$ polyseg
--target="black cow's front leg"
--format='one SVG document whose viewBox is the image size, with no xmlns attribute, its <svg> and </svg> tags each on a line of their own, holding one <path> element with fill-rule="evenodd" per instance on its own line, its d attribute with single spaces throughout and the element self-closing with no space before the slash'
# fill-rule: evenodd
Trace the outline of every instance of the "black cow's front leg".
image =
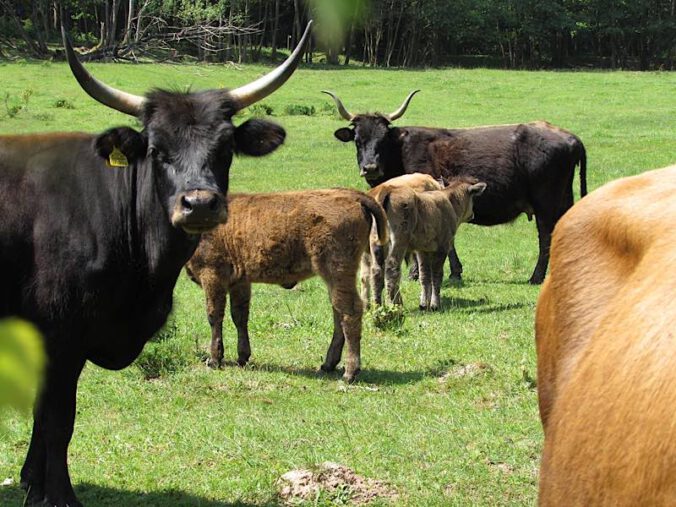
<svg viewBox="0 0 676 507">
<path fill-rule="evenodd" d="M 459 258 L 457 254 L 456 248 L 453 246 L 449 252 L 448 256 L 449 262 L 450 271 L 449 280 L 454 281 L 461 281 L 462 277 L 463 267 Z"/>
<path fill-rule="evenodd" d="M 81 506 L 74 493 L 68 472 L 67 457 L 67 450 L 73 431 L 76 407 L 77 382 L 85 360 L 75 360 L 50 357 L 43 388 L 35 407 L 33 432 L 27 458 L 21 472 L 21 484 L 27 491 L 26 505 L 45 505 L 61 507 L 76 507 Z"/>
<path fill-rule="evenodd" d="M 538 232 L 539 244 L 539 256 L 533 273 L 529 281 L 530 284 L 541 284 L 545 277 L 549 260 L 549 253 L 551 240 L 551 236 L 554 226 L 554 222 L 553 220 L 536 215 L 536 220 Z"/>
</svg>

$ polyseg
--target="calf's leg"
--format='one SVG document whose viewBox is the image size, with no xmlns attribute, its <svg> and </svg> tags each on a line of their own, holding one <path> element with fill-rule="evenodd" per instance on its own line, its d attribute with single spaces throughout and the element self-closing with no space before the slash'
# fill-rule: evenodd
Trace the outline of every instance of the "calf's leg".
<svg viewBox="0 0 676 507">
<path fill-rule="evenodd" d="M 388 246 L 384 245 L 380 246 L 374 244 L 371 250 L 372 255 L 371 276 L 371 284 L 373 289 L 375 305 L 382 306 L 382 295 L 384 287 L 384 271 L 385 261 L 388 255 Z"/>
<path fill-rule="evenodd" d="M 215 274 L 208 274 L 202 277 L 201 284 L 205 293 L 208 321 L 211 329 L 210 357 L 207 361 L 207 365 L 212 368 L 218 368 L 223 364 L 224 350 L 222 335 L 222 329 L 223 319 L 227 297 L 227 290 Z"/>
<path fill-rule="evenodd" d="M 342 280 L 331 280 L 329 273 L 322 273 L 329 286 L 329 294 L 334 313 L 334 331 L 332 341 L 327 354 L 326 360 L 321 369 L 328 371 L 334 369 L 341 356 L 340 352 L 344 343 L 347 343 L 347 351 L 345 363 L 345 371 L 343 377 L 346 382 L 353 382 L 360 370 L 360 347 L 363 305 L 356 288 L 356 273 L 352 275 L 345 274 L 347 270 L 338 268 L 334 271 L 342 274 Z"/>
<path fill-rule="evenodd" d="M 431 299 L 429 309 L 435 311 L 439 309 L 441 305 L 440 292 L 443 279 L 443 269 L 444 261 L 447 255 L 446 250 L 443 250 L 436 252 L 429 255 L 430 259 L 431 283 Z"/>
<path fill-rule="evenodd" d="M 416 254 L 414 252 L 411 256 L 411 263 L 409 268 L 408 277 L 409 280 L 416 281 L 419 279 L 419 266 Z"/>
<path fill-rule="evenodd" d="M 334 307 L 333 312 L 333 317 L 334 327 L 332 339 L 326 355 L 325 361 L 321 366 L 321 370 L 327 372 L 334 371 L 341 358 L 345 340 L 345 337 L 342 324 L 342 316 Z"/>
<path fill-rule="evenodd" d="M 401 264 L 407 249 L 405 245 L 393 244 L 385 262 L 385 285 L 388 295 L 388 300 L 393 304 L 403 305 L 402 297 L 400 292 Z"/>
<path fill-rule="evenodd" d="M 361 297 L 366 309 L 370 307 L 372 278 L 373 278 L 371 253 L 368 251 L 362 254 L 360 266 L 360 277 Z"/>
<path fill-rule="evenodd" d="M 431 279 L 432 272 L 431 271 L 430 254 L 426 252 L 416 253 L 419 269 L 419 280 L 421 288 L 420 301 L 419 306 L 420 310 L 427 310 L 430 304 L 432 284 Z"/>
<path fill-rule="evenodd" d="M 248 330 L 248 323 L 251 294 L 251 284 L 247 283 L 240 283 L 230 288 L 230 295 L 231 299 L 230 306 L 231 317 L 233 322 L 236 327 L 238 335 L 238 361 L 239 366 L 245 366 L 249 359 L 251 354 L 250 344 Z"/>
</svg>

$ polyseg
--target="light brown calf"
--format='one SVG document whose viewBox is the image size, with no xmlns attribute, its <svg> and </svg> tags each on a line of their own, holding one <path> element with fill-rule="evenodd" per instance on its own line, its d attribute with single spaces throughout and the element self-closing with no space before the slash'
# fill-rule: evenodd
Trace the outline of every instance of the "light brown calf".
<svg viewBox="0 0 676 507">
<path fill-rule="evenodd" d="M 455 234 L 460 224 L 471 219 L 473 212 L 473 198 L 485 190 L 487 184 L 471 179 L 454 179 L 445 189 L 417 192 L 408 186 L 396 185 L 397 177 L 369 191 L 383 207 L 387 215 L 391 245 L 383 247 L 384 253 L 370 257 L 365 256 L 362 261 L 362 277 L 363 297 L 368 297 L 368 283 L 372 281 L 376 304 L 380 303 L 383 284 L 381 267 L 384 258 L 384 278 L 389 301 L 395 304 L 403 304 L 399 288 L 401 273 L 401 263 L 407 252 L 415 251 L 419 263 L 421 288 L 420 309 L 438 310 L 440 303 L 440 289 L 443 278 L 443 262 L 453 245 Z M 370 269 L 371 273 L 370 281 L 368 275 Z"/>
<path fill-rule="evenodd" d="M 368 308 L 370 303 L 372 286 L 376 305 L 382 305 L 382 294 L 384 286 L 384 278 L 383 274 L 384 264 L 384 257 L 388 251 L 378 244 L 376 228 L 374 227 L 371 235 L 370 250 L 371 256 L 366 252 L 362 262 L 361 277 L 361 287 L 362 299 Z M 406 187 L 417 192 L 443 189 L 443 185 L 430 175 L 421 173 L 411 173 L 391 179 L 379 185 L 368 192 L 374 199 L 378 200 L 395 188 Z M 415 272 L 413 279 L 418 280 L 417 261 L 411 270 Z M 411 253 L 407 252 L 407 256 Z"/>
<path fill-rule="evenodd" d="M 540 504 L 544 506 L 595 506 L 676 505 L 676 165 L 610 183 L 584 198 L 566 213 L 555 228 L 551 251 L 551 269 L 539 296 L 536 320 L 539 402 L 545 437 L 540 477 Z"/>
<path fill-rule="evenodd" d="M 350 189 L 329 189 L 265 194 L 229 194 L 228 199 L 228 222 L 203 235 L 198 248 L 186 267 L 189 276 L 205 290 L 208 317 L 212 332 L 210 365 L 215 368 L 223 362 L 222 324 L 227 294 L 231 295 L 231 316 L 238 332 L 238 363 L 245 366 L 251 354 L 248 331 L 248 317 L 252 283 L 270 283 L 290 287 L 302 280 L 318 275 L 326 282 L 333 310 L 334 324 L 333 337 L 322 370 L 333 371 L 340 360 L 343 346 L 347 340 L 347 357 L 344 376 L 347 381 L 353 381 L 360 368 L 360 343 L 363 306 L 356 288 L 356 279 L 361 255 L 369 246 L 369 236 L 372 220 L 376 222 L 380 242 L 387 242 L 386 219 L 382 208 L 366 194 Z"/>
</svg>

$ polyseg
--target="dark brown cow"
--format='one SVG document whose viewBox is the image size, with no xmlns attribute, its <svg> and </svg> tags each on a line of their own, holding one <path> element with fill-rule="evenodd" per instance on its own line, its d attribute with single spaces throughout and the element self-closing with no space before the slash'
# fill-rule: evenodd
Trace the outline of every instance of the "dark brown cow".
<svg viewBox="0 0 676 507">
<path fill-rule="evenodd" d="M 536 217 L 539 240 L 539 257 L 529 283 L 540 284 L 544 278 L 548 262 L 551 233 L 556 222 L 573 203 L 573 181 L 575 165 L 580 165 L 581 195 L 586 195 L 586 151 L 580 139 L 571 133 L 542 121 L 523 124 L 456 129 L 413 127 L 393 127 L 392 122 L 402 116 L 416 91 L 413 91 L 398 110 L 390 114 L 350 114 L 333 92 L 325 92 L 333 97 L 342 117 L 351 123 L 351 127 L 338 129 L 335 133 L 336 138 L 343 142 L 355 141 L 360 174 L 373 187 L 391 178 L 409 173 L 420 172 L 449 179 L 459 176 L 470 176 L 487 184 L 487 190 L 475 201 L 474 218 L 471 223 L 489 226 L 513 221 L 521 213 Z M 451 277 L 460 279 L 462 266 L 454 249 L 450 252 Z"/>
<path fill-rule="evenodd" d="M 43 335 L 48 359 L 46 377 L 34 411 L 34 425 L 27 457 L 21 472 L 21 483 L 27 490 L 27 505 L 81 506 L 73 490 L 67 466 L 67 450 L 72 435 L 76 409 L 77 382 L 86 360 L 108 369 L 123 369 L 137 357 L 147 340 L 162 326 L 171 310 L 174 284 L 182 268 L 197 247 L 200 234 L 227 220 L 226 192 L 233 153 L 262 156 L 276 149 L 285 139 L 284 129 L 267 121 L 253 120 L 235 126 L 232 115 L 280 87 L 298 65 L 309 30 L 287 62 L 262 78 L 235 90 L 215 90 L 193 93 L 179 93 L 155 90 L 143 98 L 113 89 L 95 79 L 80 65 L 69 43 L 64 42 L 71 69 L 86 92 L 109 107 L 138 117 L 144 127 L 141 133 L 127 127 L 113 128 L 101 134 L 61 133 L 0 137 L 0 317 L 15 315 L 36 323 Z"/>
<path fill-rule="evenodd" d="M 553 234 L 551 270 L 543 286 L 537 306 L 536 329 L 539 403 L 545 438 L 540 477 L 540 504 L 544 506 L 637 506 L 676 506 L 676 308 L 673 303 L 676 293 L 676 165 L 609 183 L 578 202 L 558 223 Z"/>
<path fill-rule="evenodd" d="M 219 366 L 223 358 L 222 324 L 227 294 L 231 296 L 231 315 L 238 332 L 238 363 L 243 367 L 248 361 L 251 353 L 248 331 L 249 307 L 252 283 L 271 283 L 288 287 L 317 274 L 327 283 L 334 318 L 334 333 L 322 370 L 333 371 L 340 360 L 344 343 L 348 342 L 344 377 L 347 382 L 352 382 L 360 369 L 360 344 L 363 307 L 355 285 L 361 256 L 368 249 L 371 223 L 375 219 L 378 245 L 387 241 L 387 221 L 383 210 L 372 198 L 358 191 L 349 189 L 328 189 L 264 194 L 237 194 L 229 196 L 229 218 L 227 223 L 204 235 L 196 252 L 186 267 L 189 276 L 205 290 L 208 319 L 212 329 L 210 366 Z"/>
</svg>

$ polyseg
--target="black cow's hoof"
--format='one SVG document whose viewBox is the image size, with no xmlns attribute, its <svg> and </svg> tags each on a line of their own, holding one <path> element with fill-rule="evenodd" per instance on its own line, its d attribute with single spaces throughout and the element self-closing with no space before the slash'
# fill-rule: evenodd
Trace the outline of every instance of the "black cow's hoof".
<svg viewBox="0 0 676 507">
<path fill-rule="evenodd" d="M 335 371 L 336 367 L 336 365 L 332 365 L 325 363 L 321 365 L 319 370 L 318 373 L 329 373 Z"/>
<path fill-rule="evenodd" d="M 427 306 L 423 305 L 419 305 L 419 310 L 422 311 L 427 311 Z"/>
<path fill-rule="evenodd" d="M 248 356 L 247 358 L 239 358 L 237 361 L 238 366 L 243 368 L 244 367 L 246 366 L 249 360 Z"/>
</svg>

